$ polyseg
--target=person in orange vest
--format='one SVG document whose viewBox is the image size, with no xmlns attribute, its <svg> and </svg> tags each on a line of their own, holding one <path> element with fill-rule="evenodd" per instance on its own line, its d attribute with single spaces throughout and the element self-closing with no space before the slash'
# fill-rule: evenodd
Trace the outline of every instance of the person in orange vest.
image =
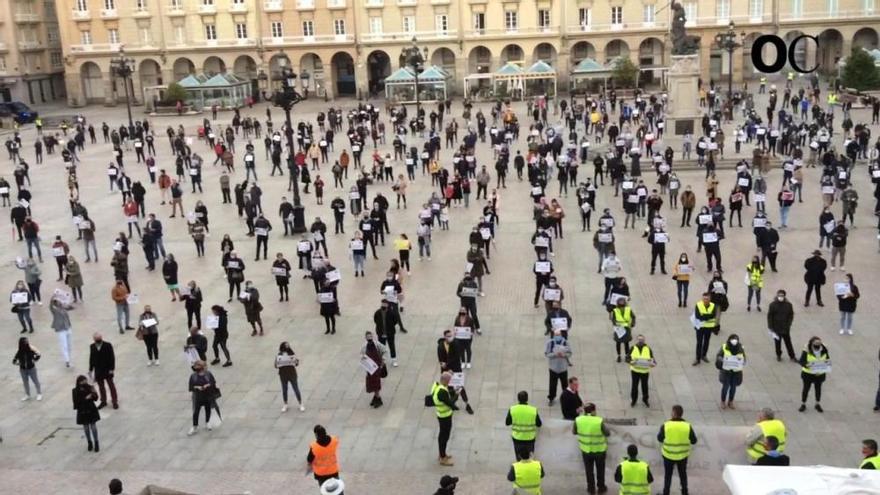
<svg viewBox="0 0 880 495">
<path fill-rule="evenodd" d="M 310 445 L 307 461 L 310 470 L 320 486 L 327 480 L 333 478 L 339 478 L 339 470 L 337 456 L 337 451 L 339 442 L 338 437 L 328 435 L 324 427 L 320 425 L 316 425 L 313 430 L 316 438 Z"/>
</svg>

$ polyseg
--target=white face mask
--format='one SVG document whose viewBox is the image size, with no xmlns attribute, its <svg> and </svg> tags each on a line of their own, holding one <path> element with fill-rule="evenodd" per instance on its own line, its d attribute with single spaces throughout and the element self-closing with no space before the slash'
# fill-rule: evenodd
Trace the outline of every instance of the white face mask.
<svg viewBox="0 0 880 495">
<path fill-rule="evenodd" d="M 732 339 L 731 338 L 730 343 L 732 346 L 736 346 L 738 344 L 738 340 L 736 339 Z"/>
<path fill-rule="evenodd" d="M 783 296 L 777 296 L 777 300 L 781 302 L 785 300 L 785 297 Z"/>
</svg>

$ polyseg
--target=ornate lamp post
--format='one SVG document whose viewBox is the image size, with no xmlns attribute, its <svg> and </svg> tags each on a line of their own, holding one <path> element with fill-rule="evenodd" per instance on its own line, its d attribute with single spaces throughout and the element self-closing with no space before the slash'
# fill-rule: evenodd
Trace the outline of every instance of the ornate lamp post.
<svg viewBox="0 0 880 495">
<path fill-rule="evenodd" d="M 732 102 L 733 72 L 733 55 L 736 49 L 743 45 L 737 39 L 746 37 L 744 33 L 740 34 L 739 37 L 735 31 L 735 23 L 731 20 L 728 26 L 727 32 L 718 33 L 715 37 L 715 43 L 718 49 L 728 52 L 728 100 Z"/>
<path fill-rule="evenodd" d="M 129 125 L 129 132 L 132 136 L 134 132 L 134 128 L 131 110 L 131 99 L 133 91 L 130 91 L 130 86 L 131 76 L 134 70 L 133 68 L 135 63 L 134 59 L 125 56 L 124 49 L 121 45 L 117 56 L 110 61 L 112 71 L 117 77 L 122 79 L 125 91 L 127 109 Z"/>
<path fill-rule="evenodd" d="M 415 92 L 417 111 L 417 118 L 421 112 L 419 88 L 419 74 L 424 70 L 424 66 L 429 54 L 427 46 L 422 50 L 419 49 L 416 37 L 413 37 L 411 46 L 403 48 L 400 57 L 401 65 L 410 68 L 414 75 Z"/>
<path fill-rule="evenodd" d="M 300 102 L 301 98 L 297 91 L 295 85 L 297 76 L 290 67 L 287 67 L 287 58 L 281 57 L 279 63 L 282 69 L 280 77 L 281 89 L 274 92 L 272 99 L 274 106 L 281 108 L 285 114 L 285 134 L 289 153 L 288 160 L 292 163 L 294 159 L 294 134 L 291 119 L 291 111 L 294 105 Z M 304 216 L 304 207 L 301 203 L 299 188 L 299 174 L 295 173 L 291 180 L 293 184 L 293 233 L 301 233 L 306 231 Z M 294 167 L 289 167 L 290 170 L 298 170 Z"/>
</svg>

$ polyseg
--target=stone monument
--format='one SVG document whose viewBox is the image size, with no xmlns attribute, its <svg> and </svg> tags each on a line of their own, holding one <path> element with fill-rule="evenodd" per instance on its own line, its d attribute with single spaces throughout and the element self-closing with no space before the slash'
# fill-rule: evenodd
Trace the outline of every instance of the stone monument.
<svg viewBox="0 0 880 495">
<path fill-rule="evenodd" d="M 672 4 L 673 18 L 671 31 L 672 45 L 672 53 L 671 62 L 667 77 L 668 102 L 667 107 L 667 131 L 676 136 L 680 136 L 699 128 L 701 114 L 698 104 L 700 70 L 699 51 L 700 38 L 686 33 L 685 26 L 686 20 L 684 8 L 676 2 Z"/>
</svg>

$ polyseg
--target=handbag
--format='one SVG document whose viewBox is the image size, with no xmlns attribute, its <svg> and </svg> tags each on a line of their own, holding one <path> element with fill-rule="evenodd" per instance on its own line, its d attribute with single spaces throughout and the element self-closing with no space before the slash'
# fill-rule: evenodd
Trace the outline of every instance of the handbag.
<svg viewBox="0 0 880 495">
<path fill-rule="evenodd" d="M 19 312 L 19 308 L 16 306 L 12 306 L 10 310 L 13 313 L 17 313 Z"/>
<path fill-rule="evenodd" d="M 144 340 L 144 331 L 142 327 L 140 327 L 136 330 L 135 334 L 135 338 L 138 340 Z"/>
<path fill-rule="evenodd" d="M 380 376 L 381 378 L 385 378 L 388 376 L 388 372 L 387 368 L 384 363 L 383 363 L 379 371 Z"/>
<path fill-rule="evenodd" d="M 220 398 L 222 397 L 222 395 L 221 391 L 218 387 L 214 386 L 211 390 L 211 399 L 215 401 Z"/>
</svg>

